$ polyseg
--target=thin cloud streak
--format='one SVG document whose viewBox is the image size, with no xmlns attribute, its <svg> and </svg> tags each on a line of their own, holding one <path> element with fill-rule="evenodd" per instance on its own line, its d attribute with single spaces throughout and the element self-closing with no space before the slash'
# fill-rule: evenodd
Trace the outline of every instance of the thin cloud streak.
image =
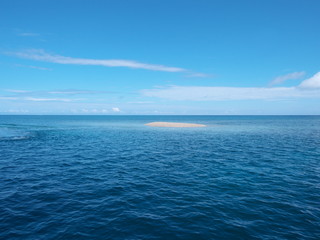
<svg viewBox="0 0 320 240">
<path fill-rule="evenodd" d="M 54 98 L 39 98 L 29 97 L 25 97 L 27 98 L 22 98 L 22 100 L 30 101 L 43 102 L 53 101 L 58 102 L 56 101 L 61 102 L 71 102 L 76 100 L 72 99 L 68 99 Z"/>
<path fill-rule="evenodd" d="M 100 91 L 84 90 L 75 90 L 72 89 L 68 90 L 62 90 L 50 91 L 46 92 L 49 94 L 53 94 L 68 95 L 80 95 L 84 94 L 89 95 L 94 94 L 92 95 L 98 94 L 102 94 L 111 93 L 113 92 L 104 91 Z"/>
<path fill-rule="evenodd" d="M 0 96 L 0 100 L 18 100 L 18 98 L 14 97 L 4 97 Z"/>
<path fill-rule="evenodd" d="M 0 96 L 0 100 L 23 101 L 43 102 L 73 102 L 81 100 L 84 100 L 82 99 L 76 99 L 58 98 L 46 98 L 28 97 L 14 97 Z"/>
<path fill-rule="evenodd" d="M 52 71 L 52 69 L 43 67 L 36 66 L 28 65 L 15 64 L 14 66 L 19 67 L 23 67 L 28 68 L 41 70 L 48 71 Z"/>
<path fill-rule="evenodd" d="M 193 78 L 205 78 L 212 77 L 212 75 L 203 73 L 191 73 L 187 75 L 184 77 Z"/>
<path fill-rule="evenodd" d="M 35 49 L 28 50 L 17 52 L 12 52 L 7 54 L 12 55 L 22 58 L 30 59 L 34 60 L 62 64 L 85 65 L 90 65 L 110 67 L 125 67 L 137 69 L 144 69 L 156 71 L 173 72 L 183 72 L 187 71 L 186 69 L 174 67 L 170 67 L 162 65 L 148 64 L 130 60 L 112 59 L 101 60 L 97 59 L 74 58 L 57 55 L 53 55 L 48 53 L 43 50 Z"/>
<path fill-rule="evenodd" d="M 25 90 L 11 89 L 7 89 L 4 91 L 14 93 L 29 93 L 30 91 Z"/>
<path fill-rule="evenodd" d="M 41 91 L 33 91 L 14 89 L 5 89 L 4 91 L 12 93 L 15 93 L 15 96 L 27 96 L 25 95 L 31 96 L 35 96 L 54 95 L 90 95 L 105 94 L 109 94 L 114 93 L 116 92 L 108 91 L 103 91 L 87 90 L 69 89 L 61 90 Z"/>
<path fill-rule="evenodd" d="M 295 72 L 280 76 L 277 77 L 272 81 L 270 83 L 271 86 L 275 85 L 280 84 L 288 80 L 300 79 L 301 78 L 305 75 L 305 72 L 303 71 L 301 72 Z"/>
<path fill-rule="evenodd" d="M 108 91 L 83 90 L 75 89 L 65 89 L 45 91 L 32 91 L 20 89 L 3 89 L 3 91 L 11 94 L 9 95 L 0 96 L 0 100 L 16 101 L 49 102 L 73 102 L 84 101 L 88 100 L 87 96 L 91 99 L 99 100 L 91 96 L 110 94 L 114 94 L 114 92 Z"/>
</svg>

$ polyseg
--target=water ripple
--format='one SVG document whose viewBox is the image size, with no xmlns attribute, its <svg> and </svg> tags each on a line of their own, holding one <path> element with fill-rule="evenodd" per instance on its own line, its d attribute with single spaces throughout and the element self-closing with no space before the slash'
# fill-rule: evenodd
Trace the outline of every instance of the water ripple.
<svg viewBox="0 0 320 240">
<path fill-rule="evenodd" d="M 10 119 L 0 118 L 0 239 L 319 239 L 320 233 L 320 172 L 320 118 L 302 118 L 298 117 L 284 118 L 267 117 L 262 120 L 258 117 L 238 118 L 199 117 L 201 123 L 213 126 L 204 130 L 158 129 L 144 127 L 143 123 L 151 117 L 137 118 L 131 117 L 114 123 L 109 118 L 85 119 L 76 116 L 71 122 L 70 117 L 45 117 L 24 118 L 10 126 Z M 12 141 L 14 137 L 29 136 L 22 141 Z M 189 122 L 195 121 L 195 117 L 190 117 Z"/>
</svg>

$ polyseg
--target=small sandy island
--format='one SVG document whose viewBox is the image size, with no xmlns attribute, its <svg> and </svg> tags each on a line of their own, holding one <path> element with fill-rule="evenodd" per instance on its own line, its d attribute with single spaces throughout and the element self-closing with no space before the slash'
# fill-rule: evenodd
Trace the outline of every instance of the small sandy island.
<svg viewBox="0 0 320 240">
<path fill-rule="evenodd" d="M 185 128 L 202 127 L 206 127 L 206 125 L 200 124 L 183 123 L 171 122 L 153 122 L 145 124 L 146 126 L 159 127 L 170 127 L 181 128 Z"/>
</svg>

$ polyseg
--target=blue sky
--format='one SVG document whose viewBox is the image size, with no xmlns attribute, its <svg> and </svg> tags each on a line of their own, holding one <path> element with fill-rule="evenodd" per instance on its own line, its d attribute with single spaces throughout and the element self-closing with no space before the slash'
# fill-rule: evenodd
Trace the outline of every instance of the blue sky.
<svg viewBox="0 0 320 240">
<path fill-rule="evenodd" d="M 125 0 L 110 1 L 96 0 L 36 0 L 1 0 L 0 5 L 0 114 L 223 114 L 320 114 L 320 30 L 320 0 L 243 0 L 199 0 L 195 1 L 179 0 Z"/>
</svg>

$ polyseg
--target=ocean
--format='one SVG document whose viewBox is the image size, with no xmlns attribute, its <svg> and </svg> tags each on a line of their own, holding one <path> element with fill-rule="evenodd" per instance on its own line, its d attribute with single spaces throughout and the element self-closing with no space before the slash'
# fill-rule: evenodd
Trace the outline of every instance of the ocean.
<svg viewBox="0 0 320 240">
<path fill-rule="evenodd" d="M 193 239 L 320 239 L 320 116 L 0 116 L 0 239 L 46 239 L 131 239 Z M 143 125 L 154 121 L 180 122 L 206 124 L 205 128 L 157 128 Z"/>
</svg>

